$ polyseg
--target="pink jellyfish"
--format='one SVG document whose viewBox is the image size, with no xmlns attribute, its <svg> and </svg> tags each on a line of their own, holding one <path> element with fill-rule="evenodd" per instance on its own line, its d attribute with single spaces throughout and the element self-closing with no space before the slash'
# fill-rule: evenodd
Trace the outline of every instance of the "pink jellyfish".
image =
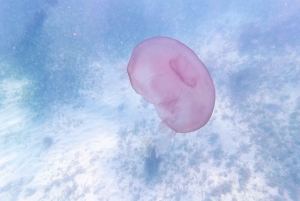
<svg viewBox="0 0 300 201">
<path fill-rule="evenodd" d="M 209 73 L 206 67 L 192 50 L 182 43 L 174 39 L 166 37 L 154 37 L 145 40 L 138 44 L 133 51 L 128 65 L 127 70 L 131 84 L 134 90 L 144 98 L 148 102 L 154 105 L 157 113 L 162 121 L 159 127 L 159 132 L 167 133 L 156 145 L 155 151 L 157 157 L 166 150 L 171 139 L 177 133 L 185 133 L 197 130 L 205 125 L 209 120 L 212 114 L 215 102 L 215 91 L 213 82 Z"/>
</svg>

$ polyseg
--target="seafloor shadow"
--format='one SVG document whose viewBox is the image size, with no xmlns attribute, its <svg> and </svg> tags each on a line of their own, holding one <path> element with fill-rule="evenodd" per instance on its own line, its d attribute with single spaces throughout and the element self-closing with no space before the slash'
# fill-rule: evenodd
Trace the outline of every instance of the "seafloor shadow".
<svg viewBox="0 0 300 201">
<path fill-rule="evenodd" d="M 152 180 L 158 175 L 159 167 L 161 160 L 161 158 L 160 157 L 156 158 L 156 155 L 155 150 L 153 147 L 151 150 L 150 156 L 146 158 L 145 163 L 144 169 L 145 171 L 146 178 L 146 182 L 150 182 Z"/>
</svg>

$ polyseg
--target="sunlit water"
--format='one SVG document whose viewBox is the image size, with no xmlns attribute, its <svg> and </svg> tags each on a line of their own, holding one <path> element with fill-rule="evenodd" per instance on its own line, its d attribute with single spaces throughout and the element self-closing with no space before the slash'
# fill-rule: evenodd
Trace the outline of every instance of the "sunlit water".
<svg viewBox="0 0 300 201">
<path fill-rule="evenodd" d="M 160 2 L 148 1 L 78 1 L 46 0 L 42 1 L 14 0 L 0 2 L 0 197 L 0 201 L 23 200 L 173 200 L 179 201 L 218 200 L 259 200 L 263 201 L 300 200 L 300 92 L 300 36 L 300 4 L 298 0 L 252 1 L 169 1 Z M 134 47 L 144 39 L 159 35 L 171 37 L 184 43 L 192 49 L 205 64 L 210 72 L 216 88 L 216 104 L 212 117 L 206 126 L 195 132 L 176 135 L 166 153 L 156 158 L 153 149 L 157 140 L 161 138 L 157 130 L 160 121 L 153 107 L 142 99 L 131 87 L 126 70 L 128 60 Z"/>
</svg>

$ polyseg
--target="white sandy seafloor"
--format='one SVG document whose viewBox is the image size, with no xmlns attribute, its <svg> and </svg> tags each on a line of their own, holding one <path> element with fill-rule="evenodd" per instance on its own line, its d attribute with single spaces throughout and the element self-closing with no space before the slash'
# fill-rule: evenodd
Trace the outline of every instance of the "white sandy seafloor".
<svg viewBox="0 0 300 201">
<path fill-rule="evenodd" d="M 153 107 L 146 102 L 132 89 L 127 76 L 126 67 L 129 57 L 125 57 L 112 62 L 100 56 L 88 60 L 86 77 L 79 92 L 80 98 L 66 104 L 54 103 L 50 108 L 47 115 L 40 116 L 24 105 L 24 101 L 29 95 L 31 80 L 17 76 L 4 76 L 16 65 L 3 57 L 0 61 L 0 101 L 0 201 L 23 200 L 144 200 L 161 200 L 196 201 L 200 200 L 259 201 L 300 200 L 300 163 L 299 159 L 300 101 L 299 87 L 300 83 L 300 63 L 299 46 L 285 46 L 278 51 L 270 44 L 270 51 L 258 50 L 248 54 L 240 54 L 237 31 L 246 20 L 240 17 L 235 23 L 222 29 L 214 28 L 201 33 L 196 29 L 192 37 L 179 32 L 174 36 L 192 48 L 207 66 L 215 83 L 216 93 L 216 104 L 211 120 L 200 130 L 185 134 L 177 134 L 168 152 L 156 159 L 151 152 L 156 140 L 162 136 L 156 131 L 160 121 Z M 236 16 L 226 16 L 214 24 L 222 24 Z"/>
</svg>

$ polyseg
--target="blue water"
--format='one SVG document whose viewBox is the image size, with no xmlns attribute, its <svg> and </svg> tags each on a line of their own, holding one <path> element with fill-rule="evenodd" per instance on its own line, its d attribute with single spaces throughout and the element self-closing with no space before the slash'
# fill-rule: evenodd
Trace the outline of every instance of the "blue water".
<svg viewBox="0 0 300 201">
<path fill-rule="evenodd" d="M 197 0 L 179 1 L 133 1 L 101 0 L 81 1 L 45 0 L 41 1 L 23 0 L 0 1 L 0 197 L 0 201 L 21 200 L 204 200 L 289 200 L 300 201 L 300 92 L 300 2 L 296 0 L 237 1 Z M 154 108 L 134 92 L 130 84 L 126 69 L 133 48 L 142 41 L 153 36 L 165 36 L 177 39 L 192 49 L 207 67 L 215 84 L 216 94 L 216 105 L 210 121 L 200 130 L 185 134 L 177 134 L 166 154 L 156 158 L 153 148 L 162 135 L 156 131 L 160 121 Z"/>
</svg>

